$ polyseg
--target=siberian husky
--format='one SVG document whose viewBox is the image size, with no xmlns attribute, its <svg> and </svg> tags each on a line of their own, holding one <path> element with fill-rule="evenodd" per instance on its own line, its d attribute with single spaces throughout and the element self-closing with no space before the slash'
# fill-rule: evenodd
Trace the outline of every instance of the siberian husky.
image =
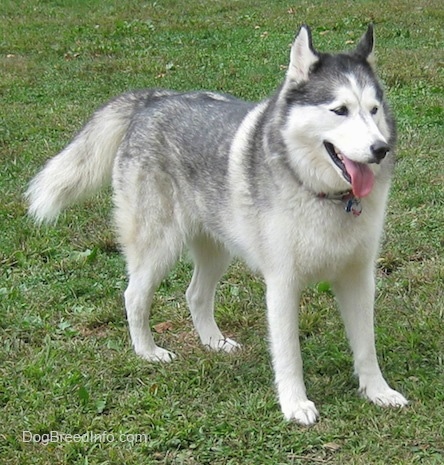
<svg viewBox="0 0 444 465">
<path fill-rule="evenodd" d="M 302 25 L 291 48 L 290 59 L 284 82 L 271 97 L 259 103 L 249 103 L 228 95 L 200 91 L 187 93 L 155 89 L 130 92 L 116 98 L 98 110 L 69 145 L 49 162 L 30 184 L 26 194 L 30 204 L 29 213 L 39 222 L 55 220 L 61 210 L 100 188 L 112 178 L 116 230 L 127 264 L 129 283 L 124 295 L 131 339 L 136 353 L 149 361 L 171 361 L 176 355 L 156 345 L 149 327 L 150 305 L 156 288 L 185 248 L 189 249 L 196 268 L 186 294 L 193 321 L 203 345 L 215 350 L 232 352 L 240 345 L 222 335 L 214 319 L 214 292 L 233 255 L 243 259 L 264 277 L 270 340 L 278 397 L 284 417 L 306 426 L 315 423 L 319 415 L 314 403 L 306 397 L 298 332 L 298 311 L 300 292 L 309 284 L 323 279 L 330 282 L 339 303 L 353 355 L 361 394 L 380 406 L 405 406 L 408 400 L 387 385 L 379 367 L 375 350 L 373 322 L 375 261 L 377 257 L 394 160 L 393 153 L 396 137 L 394 120 L 375 72 L 373 28 L 372 24 L 352 52 L 335 54 L 321 53 L 314 48 L 309 27 Z"/>
</svg>

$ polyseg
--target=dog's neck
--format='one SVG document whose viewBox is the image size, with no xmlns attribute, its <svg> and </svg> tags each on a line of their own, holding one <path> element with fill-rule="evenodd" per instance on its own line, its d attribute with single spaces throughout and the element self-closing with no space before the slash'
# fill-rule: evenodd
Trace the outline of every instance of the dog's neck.
<svg viewBox="0 0 444 465">
<path fill-rule="evenodd" d="M 283 159 L 279 157 L 275 159 L 284 162 L 286 167 L 289 168 L 286 173 L 290 173 L 293 178 L 297 184 L 320 199 L 322 199 L 342 202 L 344 205 L 344 210 L 348 213 L 352 213 L 356 217 L 360 215 L 362 211 L 361 199 L 354 195 L 351 189 L 350 190 L 333 193 L 316 192 L 312 188 L 305 185 L 301 179 L 298 174 L 293 168 L 286 158 Z"/>
</svg>

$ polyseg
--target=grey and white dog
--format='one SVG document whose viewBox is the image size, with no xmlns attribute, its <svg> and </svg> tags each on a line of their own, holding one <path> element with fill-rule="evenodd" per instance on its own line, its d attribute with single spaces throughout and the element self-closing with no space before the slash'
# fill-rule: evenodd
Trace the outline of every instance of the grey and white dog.
<svg viewBox="0 0 444 465">
<path fill-rule="evenodd" d="M 214 290 L 235 254 L 264 276 L 270 340 L 278 395 L 284 416 L 306 426 L 315 423 L 319 414 L 314 404 L 306 397 L 298 332 L 298 309 L 300 293 L 310 282 L 329 280 L 339 303 L 353 354 L 361 394 L 380 406 L 405 406 L 408 401 L 385 382 L 376 358 L 373 323 L 375 262 L 378 252 L 392 170 L 396 126 L 375 73 L 373 25 L 369 27 L 355 49 L 349 53 L 331 54 L 316 52 L 308 26 L 302 26 L 290 51 L 290 61 L 284 82 L 270 99 L 251 104 L 227 95 L 205 92 L 184 93 L 164 90 L 144 90 L 122 94 L 97 111 L 70 144 L 47 164 L 32 181 L 27 192 L 31 214 L 38 222 L 54 220 L 62 209 L 101 187 L 112 178 L 118 238 L 127 262 L 129 283 L 124 296 L 132 343 L 137 354 L 150 361 L 171 361 L 175 355 L 155 344 L 149 324 L 150 305 L 156 288 L 187 246 L 196 267 L 186 295 L 194 324 L 204 346 L 229 353 L 240 346 L 222 335 L 214 319 Z"/>
</svg>

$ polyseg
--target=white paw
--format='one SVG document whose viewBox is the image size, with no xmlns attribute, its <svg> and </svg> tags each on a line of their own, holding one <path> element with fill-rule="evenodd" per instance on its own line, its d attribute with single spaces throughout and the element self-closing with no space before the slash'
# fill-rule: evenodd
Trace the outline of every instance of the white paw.
<svg viewBox="0 0 444 465">
<path fill-rule="evenodd" d="M 403 395 L 387 386 L 387 387 L 381 390 L 374 390 L 367 388 L 361 390 L 361 394 L 375 404 L 384 407 L 403 407 L 407 405 L 408 401 Z"/>
<path fill-rule="evenodd" d="M 146 350 L 140 351 L 136 350 L 136 354 L 146 360 L 150 362 L 170 362 L 176 358 L 175 354 L 160 347 L 155 346 L 154 350 Z"/>
<path fill-rule="evenodd" d="M 305 400 L 294 403 L 291 407 L 286 407 L 282 406 L 282 410 L 284 415 L 287 420 L 292 420 L 303 426 L 310 426 L 316 423 L 317 419 L 319 418 L 319 414 L 313 402 L 308 400 Z"/>
<path fill-rule="evenodd" d="M 205 344 L 209 349 L 217 351 L 221 351 L 229 353 L 233 352 L 241 348 L 241 347 L 242 346 L 233 340 L 228 338 L 224 338 L 220 339 L 221 338 L 217 339 L 210 339 L 210 341 L 206 344 Z"/>
</svg>

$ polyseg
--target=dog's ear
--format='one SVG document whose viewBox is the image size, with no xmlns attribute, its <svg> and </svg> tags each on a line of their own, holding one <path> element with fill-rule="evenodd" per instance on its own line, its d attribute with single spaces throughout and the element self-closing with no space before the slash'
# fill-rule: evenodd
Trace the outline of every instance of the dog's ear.
<svg viewBox="0 0 444 465">
<path fill-rule="evenodd" d="M 300 29 L 292 45 L 290 55 L 290 63 L 286 76 L 297 83 L 308 81 L 310 69 L 319 59 L 319 57 L 313 46 L 311 32 L 309 26 L 303 25 Z"/>
<path fill-rule="evenodd" d="M 359 42 L 354 53 L 363 58 L 369 63 L 372 68 L 375 68 L 375 56 L 374 52 L 375 44 L 374 27 L 372 23 L 370 23 L 366 32 L 362 37 Z"/>
</svg>

